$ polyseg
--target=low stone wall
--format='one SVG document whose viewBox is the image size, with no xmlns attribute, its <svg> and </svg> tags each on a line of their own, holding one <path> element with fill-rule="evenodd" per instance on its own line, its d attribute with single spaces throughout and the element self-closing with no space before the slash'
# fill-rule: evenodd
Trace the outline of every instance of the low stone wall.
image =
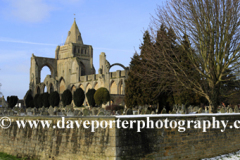
<svg viewBox="0 0 240 160">
<path fill-rule="evenodd" d="M 59 160 L 104 159 L 137 159 L 157 159 L 161 160 L 170 159 L 174 159 L 191 160 L 216 156 L 222 154 L 240 150 L 240 133 L 238 129 L 228 127 L 235 121 L 240 119 L 240 114 L 236 114 L 196 115 L 171 115 L 149 115 L 154 122 L 168 118 L 169 121 L 174 120 L 176 121 L 181 120 L 200 120 L 202 126 L 202 120 L 207 120 L 212 121 L 212 116 L 216 117 L 216 120 L 222 120 L 229 121 L 226 129 L 223 133 L 218 129 L 207 129 L 205 133 L 202 129 L 194 129 L 194 124 L 191 124 L 189 129 L 185 127 L 186 128 L 185 132 L 179 132 L 177 128 L 173 129 L 169 128 L 153 129 L 141 129 L 141 132 L 137 132 L 137 125 L 133 122 L 133 129 L 117 129 L 117 124 L 113 125 L 113 129 L 109 126 L 105 129 L 101 128 L 95 129 L 95 132 L 91 132 L 91 127 L 88 129 L 84 129 L 82 125 L 79 129 L 75 124 L 73 129 L 53 129 L 52 127 L 49 129 L 39 127 L 35 129 L 31 129 L 29 126 L 23 129 L 17 128 L 16 120 L 32 120 L 36 119 L 51 120 L 54 126 L 58 120 L 61 120 L 61 117 L 10 117 L 13 121 L 11 127 L 7 129 L 0 129 L 0 152 L 4 152 L 12 155 L 25 156 L 43 160 L 50 159 Z M 100 117 L 66 117 L 65 121 L 70 120 L 74 121 L 95 120 L 100 122 L 104 120 L 108 122 L 119 119 L 128 121 L 133 120 L 142 120 L 146 122 L 146 116 L 141 115 L 137 117 L 132 116 Z"/>
</svg>

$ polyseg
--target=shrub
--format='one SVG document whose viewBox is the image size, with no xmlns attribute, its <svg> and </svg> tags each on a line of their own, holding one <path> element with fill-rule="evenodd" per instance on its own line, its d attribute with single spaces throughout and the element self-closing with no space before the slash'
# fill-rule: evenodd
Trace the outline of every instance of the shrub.
<svg viewBox="0 0 240 160">
<path fill-rule="evenodd" d="M 38 106 L 40 109 L 43 105 L 43 94 L 40 94 L 38 97 L 37 102 L 38 102 Z"/>
<path fill-rule="evenodd" d="M 38 108 L 42 107 L 40 105 L 39 107 L 38 98 L 40 95 L 41 94 L 36 94 L 33 99 L 34 106 L 37 108 Z"/>
<path fill-rule="evenodd" d="M 100 88 L 96 91 L 94 95 L 94 99 L 97 105 L 98 104 L 100 107 L 102 104 L 106 104 L 110 99 L 110 95 L 109 92 L 106 88 L 102 87 Z"/>
<path fill-rule="evenodd" d="M 28 107 L 33 107 L 30 105 L 30 101 L 34 100 L 33 99 L 32 95 L 32 91 L 30 88 L 26 93 L 24 97 L 24 102 L 27 108 Z M 30 97 L 30 95 L 31 95 L 31 96 Z"/>
<path fill-rule="evenodd" d="M 47 92 L 43 93 L 43 98 L 42 96 L 43 102 L 43 106 L 45 107 L 49 107 L 50 106 L 49 99 L 49 94 L 50 93 Z"/>
<path fill-rule="evenodd" d="M 51 91 L 49 99 L 50 105 L 54 107 L 54 106 L 58 106 L 59 105 L 60 97 L 58 92 L 56 91 L 52 92 Z"/>
<path fill-rule="evenodd" d="M 7 100 L 9 108 L 13 108 L 16 104 L 18 101 L 18 97 L 17 96 L 13 96 L 9 97 L 8 95 Z"/>
<path fill-rule="evenodd" d="M 72 94 L 70 90 L 66 89 L 63 93 L 61 97 L 62 97 L 62 101 L 64 106 L 71 104 L 72 98 Z"/>
<path fill-rule="evenodd" d="M 34 107 L 33 98 L 31 94 L 29 94 L 31 93 L 27 94 L 25 101 L 26 106 L 27 108 L 30 107 Z"/>
<path fill-rule="evenodd" d="M 82 88 L 77 88 L 75 92 L 74 93 L 74 102 L 77 107 L 83 106 L 82 105 L 84 101 L 85 97 L 84 90 L 83 92 Z"/>
<path fill-rule="evenodd" d="M 86 94 L 88 102 L 91 107 L 94 107 L 95 105 L 94 95 L 96 91 L 95 89 L 89 89 L 87 93 Z"/>
</svg>

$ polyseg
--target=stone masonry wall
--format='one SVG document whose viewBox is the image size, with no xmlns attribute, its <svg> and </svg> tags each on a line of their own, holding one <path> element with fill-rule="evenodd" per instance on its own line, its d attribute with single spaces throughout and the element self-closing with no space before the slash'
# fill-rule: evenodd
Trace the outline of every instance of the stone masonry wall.
<svg viewBox="0 0 240 160">
<path fill-rule="evenodd" d="M 39 159 L 44 160 L 48 159 L 57 160 L 75 160 L 98 159 L 110 159 L 108 160 L 116 159 L 115 148 L 115 129 L 98 129 L 94 132 L 91 132 L 90 128 L 84 130 L 82 125 L 78 130 L 75 124 L 73 129 L 50 129 L 39 127 L 35 129 L 31 129 L 29 126 L 25 128 L 18 129 L 16 122 L 12 122 L 11 128 L 5 129 L 0 129 L 0 152 L 4 152 L 13 155 L 21 157 L 28 157 L 34 159 Z M 10 117 L 11 119 L 16 120 L 32 120 L 36 119 L 41 120 L 41 119 L 52 120 L 52 123 L 55 125 L 57 120 L 61 120 L 61 117 L 57 118 L 43 117 Z M 92 120 L 93 118 L 71 118 L 66 118 L 65 122 L 68 120 Z M 104 118 L 104 120 L 108 121 L 115 118 Z M 99 121 L 102 118 L 94 118 L 94 119 Z"/>
<path fill-rule="evenodd" d="M 228 125 L 225 131 L 221 133 L 220 129 L 208 129 L 204 133 L 202 129 L 194 129 L 193 124 L 189 130 L 187 127 L 185 132 L 178 132 L 178 128 L 172 129 L 168 128 L 156 129 L 141 129 L 141 132 L 136 132 L 137 128 L 135 123 L 133 129 L 116 129 L 117 125 L 113 125 L 112 130 L 108 127 L 105 129 L 96 129 L 95 132 L 91 132 L 91 128 L 85 129 L 81 126 L 78 130 L 75 124 L 73 129 L 50 129 L 38 127 L 37 129 L 32 129 L 29 127 L 22 129 L 17 128 L 15 120 L 24 119 L 28 120 L 39 119 L 51 120 L 54 125 L 57 120 L 61 120 L 61 117 L 11 117 L 13 121 L 11 127 L 7 129 L 0 129 L 0 152 L 4 152 L 12 155 L 25 156 L 42 160 L 51 159 L 57 160 L 106 159 L 115 159 L 119 160 L 132 159 L 155 159 L 160 160 L 171 159 L 176 160 L 180 159 L 185 160 L 192 160 L 216 156 L 222 154 L 240 150 L 240 133 L 238 129 L 228 127 L 233 124 L 234 121 L 240 119 L 240 114 L 215 114 L 216 120 L 229 120 Z M 212 121 L 212 115 L 202 115 L 200 114 L 187 116 L 183 115 L 175 117 L 172 115 L 149 115 L 151 120 L 155 121 L 165 119 L 178 121 L 179 120 L 207 120 Z M 120 119 L 121 121 L 126 120 L 141 120 L 146 121 L 146 117 L 128 117 L 124 116 L 110 117 L 78 117 L 66 118 L 65 122 L 68 120 L 88 120 L 107 121 Z"/>
</svg>

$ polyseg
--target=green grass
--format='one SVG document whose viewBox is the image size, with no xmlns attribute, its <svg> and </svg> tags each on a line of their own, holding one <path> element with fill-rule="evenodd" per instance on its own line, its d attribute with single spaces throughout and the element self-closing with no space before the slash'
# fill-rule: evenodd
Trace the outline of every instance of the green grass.
<svg viewBox="0 0 240 160">
<path fill-rule="evenodd" d="M 0 152 L 0 160 L 26 160 L 26 158 L 17 158 L 16 156 L 12 156 L 5 153 Z"/>
</svg>

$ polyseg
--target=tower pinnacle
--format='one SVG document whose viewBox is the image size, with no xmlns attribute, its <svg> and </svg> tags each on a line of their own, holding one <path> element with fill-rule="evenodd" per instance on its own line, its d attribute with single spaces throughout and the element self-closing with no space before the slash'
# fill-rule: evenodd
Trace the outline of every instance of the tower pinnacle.
<svg viewBox="0 0 240 160">
<path fill-rule="evenodd" d="M 74 21 L 70 30 L 68 33 L 67 40 L 66 38 L 65 44 L 74 43 L 78 43 L 83 44 L 83 43 L 82 39 L 81 34 L 76 23 L 76 22 L 74 17 Z"/>
</svg>

